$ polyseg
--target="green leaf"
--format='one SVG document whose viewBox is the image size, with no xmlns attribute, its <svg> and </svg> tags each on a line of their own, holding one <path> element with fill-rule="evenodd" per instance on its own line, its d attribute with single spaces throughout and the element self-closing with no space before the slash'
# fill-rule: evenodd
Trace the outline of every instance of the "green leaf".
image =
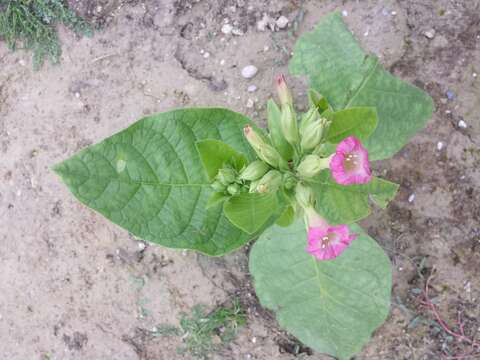
<svg viewBox="0 0 480 360">
<path fill-rule="evenodd" d="M 286 207 L 281 215 L 276 222 L 276 224 L 283 227 L 287 227 L 292 224 L 295 218 L 295 212 L 292 206 L 287 206 L 289 207 Z"/>
<path fill-rule="evenodd" d="M 376 177 L 373 177 L 369 183 L 360 185 L 341 185 L 336 183 L 332 178 L 329 171 L 322 171 L 315 179 L 309 182 L 315 193 L 317 211 L 332 224 L 347 224 L 356 222 L 368 216 L 371 212 L 369 203 L 369 199 L 373 201 L 378 207 L 385 208 L 389 202 L 394 198 L 398 189 L 398 184 L 393 183 Z"/>
<path fill-rule="evenodd" d="M 298 221 L 287 229 L 276 226 L 270 228 L 260 236 L 250 251 L 250 272 L 253 276 L 256 293 L 262 305 L 274 311 L 281 326 L 308 346 L 319 352 L 328 354 L 342 360 L 347 360 L 360 351 L 370 338 L 373 331 L 384 322 L 389 312 L 392 277 L 391 265 L 387 256 L 374 240 L 365 234 L 357 224 L 350 226 L 351 231 L 359 235 L 339 257 L 330 261 L 318 261 L 306 252 L 307 242 L 306 230 L 302 221 Z"/>
<path fill-rule="evenodd" d="M 270 137 L 272 144 L 277 150 L 282 157 L 287 161 L 292 159 L 293 155 L 293 148 L 288 142 L 283 135 L 280 125 L 281 111 L 277 105 L 274 101 L 270 99 L 267 103 L 267 121 L 270 134 Z"/>
<path fill-rule="evenodd" d="M 335 111 L 357 106 L 367 106 L 376 107 L 378 115 L 378 125 L 375 131 L 365 144 L 369 151 L 371 160 L 388 158 L 394 154 L 419 130 L 424 127 L 427 120 L 431 117 L 433 109 L 433 101 L 425 92 L 395 77 L 386 71 L 375 57 L 364 53 L 352 34 L 344 24 L 340 14 L 334 13 L 323 18 L 312 32 L 306 33 L 297 41 L 289 67 L 292 74 L 309 76 L 310 86 L 324 95 Z"/>
<path fill-rule="evenodd" d="M 224 212 L 227 218 L 236 226 L 247 233 L 251 234 L 259 230 L 278 210 L 279 206 L 276 193 L 241 193 L 241 194 L 231 197 L 224 204 Z"/>
<path fill-rule="evenodd" d="M 354 107 L 334 112 L 328 115 L 327 118 L 332 121 L 325 140 L 331 143 L 338 143 L 348 136 L 354 136 L 364 143 L 369 136 L 373 133 L 377 125 L 377 116 L 376 109 L 372 107 Z"/>
<path fill-rule="evenodd" d="M 254 237 L 236 228 L 224 215 L 222 207 L 206 209 L 207 202 L 212 192 L 196 147 L 196 142 L 205 139 L 217 139 L 228 143 L 232 148 L 246 156 L 249 161 L 255 160 L 255 154 L 243 136 L 242 129 L 250 121 L 242 115 L 225 109 L 214 108 L 176 110 L 143 118 L 128 128 L 99 143 L 83 150 L 55 167 L 55 171 L 60 175 L 73 194 L 83 203 L 102 214 L 108 219 L 126 229 L 139 238 L 169 247 L 193 249 L 209 255 L 220 255 L 240 247 Z"/>
<path fill-rule="evenodd" d="M 229 197 L 223 192 L 214 192 L 216 193 L 212 193 L 210 197 L 208 199 L 206 207 L 208 209 L 212 207 L 214 207 L 222 203 L 228 199 Z"/>
<path fill-rule="evenodd" d="M 308 91 L 308 95 L 309 101 L 311 106 L 316 106 L 319 113 L 319 114 L 323 114 L 326 110 L 330 109 L 330 105 L 328 103 L 327 99 L 320 94 L 314 89 L 309 89 Z"/>
<path fill-rule="evenodd" d="M 243 155 L 234 149 L 229 145 L 219 140 L 208 139 L 206 140 L 198 141 L 196 144 L 202 163 L 209 178 L 212 181 L 215 177 L 220 169 L 226 165 L 230 165 L 238 171 L 239 171 L 245 166 L 247 161 L 244 155 Z"/>
</svg>

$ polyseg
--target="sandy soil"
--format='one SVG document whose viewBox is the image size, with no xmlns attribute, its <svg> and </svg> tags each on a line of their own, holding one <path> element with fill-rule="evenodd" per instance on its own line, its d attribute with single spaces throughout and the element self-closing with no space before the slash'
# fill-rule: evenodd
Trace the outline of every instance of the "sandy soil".
<svg viewBox="0 0 480 360">
<path fill-rule="evenodd" d="M 224 258 L 207 258 L 191 252 L 180 252 L 155 246 L 145 247 L 129 234 L 78 203 L 49 168 L 84 147 L 126 127 L 143 115 L 178 107 L 219 105 L 243 112 L 263 124 L 266 99 L 272 96 L 272 75 L 285 71 L 294 40 L 330 10 L 344 11 L 345 20 L 367 50 L 376 53 L 393 73 L 424 88 L 433 96 L 437 109 L 429 125 L 392 159 L 376 164 L 377 172 L 401 184 L 400 193 L 386 212 L 377 211 L 363 224 L 390 254 L 395 269 L 392 314 L 357 359 L 448 359 L 445 354 L 459 355 L 470 353 L 469 344 L 459 342 L 437 327 L 433 313 L 420 305 L 421 291 L 431 273 L 431 296 L 438 305 L 438 314 L 457 332 L 459 312 L 467 336 L 479 336 L 480 235 L 480 2 L 475 0 L 353 1 L 151 0 L 147 1 L 83 0 L 70 3 L 101 29 L 91 38 L 76 39 L 71 33 L 61 31 L 63 53 L 61 66 L 45 66 L 41 71 L 33 72 L 29 53 L 12 53 L 0 42 L 0 358 L 15 360 L 38 359 L 177 359 L 178 338 L 152 338 L 147 331 L 159 323 L 177 323 L 180 313 L 201 302 L 211 309 L 237 295 L 248 310 L 248 325 L 242 329 L 237 339 L 213 359 L 327 359 L 304 348 L 299 356 L 291 354 L 296 342 L 278 328 L 273 317 L 258 306 L 249 278 L 246 248 Z M 259 32 L 256 25 L 265 12 L 274 18 L 284 14 L 291 22 L 288 30 Z M 242 78 L 239 70 L 250 63 L 258 67 L 259 73 L 249 81 Z M 291 80 L 297 97 L 305 95 L 305 84 L 300 80 Z M 223 34 L 220 29 L 227 20 L 241 35 Z M 246 92 L 249 84 L 258 87 L 256 92 Z"/>
</svg>

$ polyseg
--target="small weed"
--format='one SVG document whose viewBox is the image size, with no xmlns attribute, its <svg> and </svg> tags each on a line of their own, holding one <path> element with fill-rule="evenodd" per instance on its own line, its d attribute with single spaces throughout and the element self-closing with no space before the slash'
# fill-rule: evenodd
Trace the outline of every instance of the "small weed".
<svg viewBox="0 0 480 360">
<path fill-rule="evenodd" d="M 156 336 L 181 336 L 183 344 L 176 349 L 179 354 L 184 354 L 188 353 L 193 356 L 200 359 L 208 359 L 208 355 L 219 350 L 234 339 L 240 326 L 244 325 L 246 321 L 246 317 L 244 312 L 238 301 L 234 301 L 230 307 L 220 307 L 207 314 L 205 307 L 201 305 L 197 305 L 193 307 L 191 315 L 183 314 L 180 320 L 180 328 L 167 324 L 158 325 L 152 334 Z"/>
<path fill-rule="evenodd" d="M 61 51 L 56 28 L 57 24 L 62 23 L 77 34 L 91 36 L 92 30 L 88 23 L 78 16 L 72 11 L 66 7 L 62 0 L 0 0 L 0 36 L 12 50 L 22 48 L 33 51 L 33 64 L 35 69 L 39 69 L 47 58 L 53 63 L 58 63 L 60 57 Z"/>
</svg>

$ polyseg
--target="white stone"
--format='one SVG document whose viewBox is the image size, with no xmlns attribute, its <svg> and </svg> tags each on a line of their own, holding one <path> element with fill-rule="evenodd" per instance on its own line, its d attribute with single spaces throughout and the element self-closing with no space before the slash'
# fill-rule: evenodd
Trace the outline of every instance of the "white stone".
<svg viewBox="0 0 480 360">
<path fill-rule="evenodd" d="M 232 33 L 233 27 L 232 25 L 227 23 L 222 26 L 221 31 L 222 33 L 227 34 L 227 35 Z"/>
<path fill-rule="evenodd" d="M 437 150 L 440 151 L 444 148 L 445 144 L 443 142 L 439 141 L 437 144 Z"/>
<path fill-rule="evenodd" d="M 282 15 L 276 21 L 276 25 L 277 25 L 279 29 L 283 29 L 287 27 L 289 22 L 288 18 Z"/>
<path fill-rule="evenodd" d="M 252 78 L 257 74 L 258 70 L 258 69 L 256 66 L 252 65 L 246 65 L 241 71 L 241 73 L 242 77 L 247 78 L 247 79 Z"/>
<path fill-rule="evenodd" d="M 257 90 L 257 86 L 255 85 L 249 85 L 247 89 L 248 92 L 255 92 Z"/>
<path fill-rule="evenodd" d="M 237 28 L 233 28 L 232 30 L 232 34 L 238 36 L 243 36 L 244 34 L 245 33 L 241 30 Z"/>
<path fill-rule="evenodd" d="M 346 17 L 347 15 L 348 17 L 348 11 L 347 10 L 343 10 L 342 12 L 342 16 Z"/>
<path fill-rule="evenodd" d="M 247 108 L 253 108 L 254 104 L 254 101 L 253 100 L 249 98 L 250 99 L 248 99 L 246 104 Z"/>
<path fill-rule="evenodd" d="M 412 193 L 408 198 L 408 202 L 411 203 L 415 200 L 415 194 Z"/>
<path fill-rule="evenodd" d="M 466 129 L 464 128 L 467 128 L 467 124 L 464 120 L 460 120 L 458 123 L 458 127 Z"/>
<path fill-rule="evenodd" d="M 225 63 L 225 60 L 223 59 L 221 61 L 220 59 L 220 64 L 222 67 Z"/>
<path fill-rule="evenodd" d="M 431 30 L 428 30 L 424 32 L 424 36 L 428 38 L 429 39 L 433 39 L 435 35 L 435 33 L 436 33 L 434 29 L 429 29 Z"/>
</svg>

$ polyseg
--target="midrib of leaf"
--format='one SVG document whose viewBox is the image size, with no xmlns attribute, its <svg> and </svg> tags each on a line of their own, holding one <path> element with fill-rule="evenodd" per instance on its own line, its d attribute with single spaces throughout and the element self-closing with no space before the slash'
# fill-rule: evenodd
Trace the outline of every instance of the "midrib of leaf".
<svg viewBox="0 0 480 360">
<path fill-rule="evenodd" d="M 377 68 L 379 64 L 378 58 L 374 58 L 375 62 L 374 63 L 371 67 L 366 73 L 365 77 L 357 88 L 357 89 L 352 92 L 353 95 L 352 95 L 343 108 L 344 109 L 349 108 L 356 97 L 363 89 L 373 75 Z M 371 58 L 373 57 L 367 56 L 366 55 L 364 62 Z"/>
</svg>

